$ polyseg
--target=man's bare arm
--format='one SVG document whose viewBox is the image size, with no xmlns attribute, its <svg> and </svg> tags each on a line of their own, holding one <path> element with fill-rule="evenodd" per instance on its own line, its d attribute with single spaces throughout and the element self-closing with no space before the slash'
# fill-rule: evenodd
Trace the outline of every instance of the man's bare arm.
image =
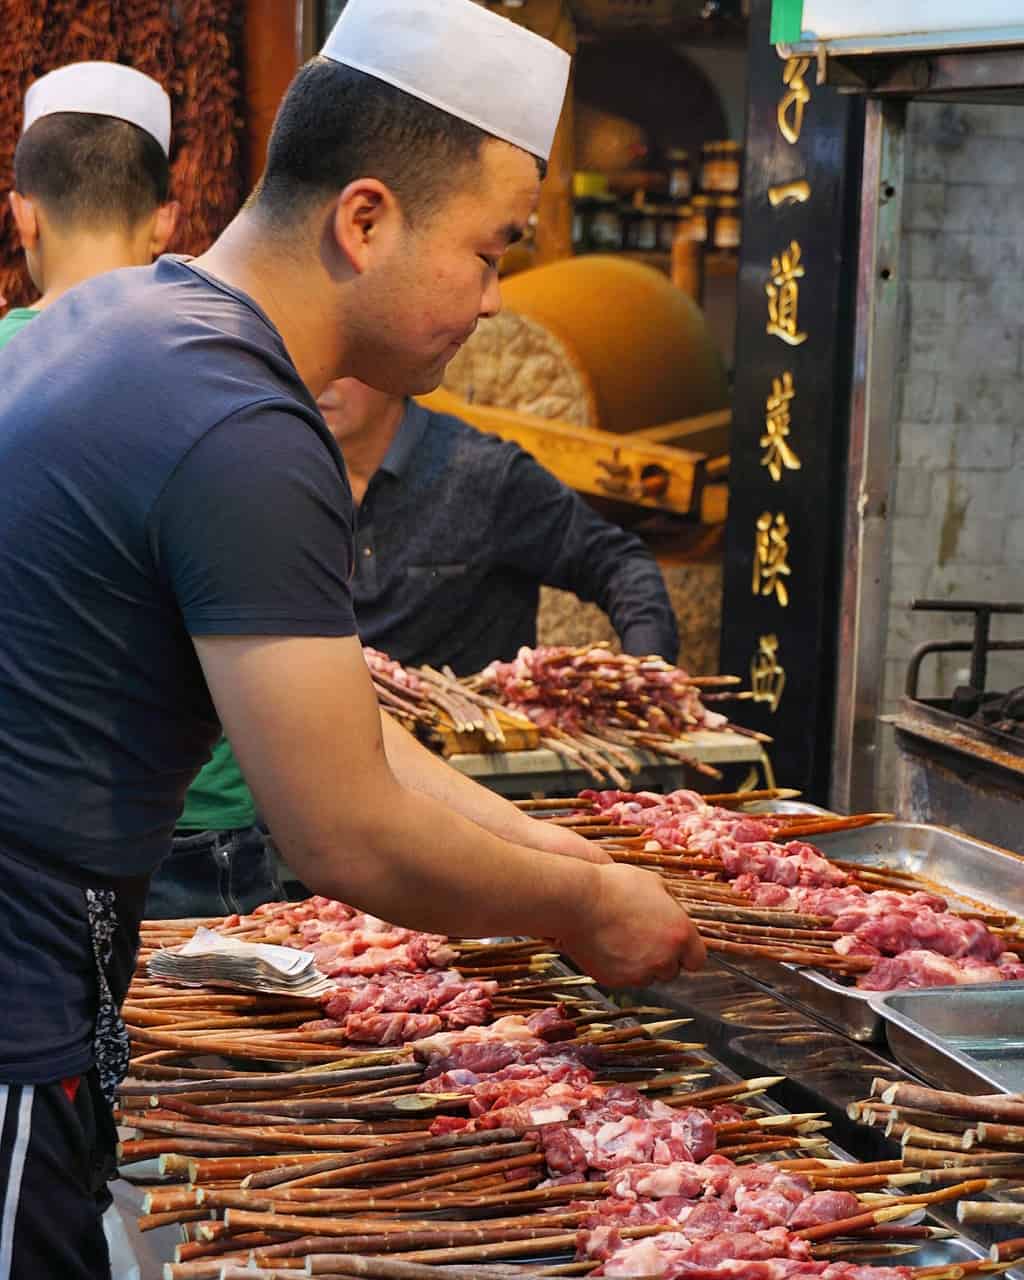
<svg viewBox="0 0 1024 1280">
<path fill-rule="evenodd" d="M 581 965 L 601 981 L 630 984 L 673 975 L 681 963 L 697 966 L 703 950 L 686 916 L 651 874 L 623 866 L 599 866 L 573 858 L 555 857 L 499 838 L 425 794 L 400 784 L 388 763 L 376 700 L 357 639 L 304 637 L 202 637 L 194 643 L 224 727 L 260 805 L 288 861 L 303 880 L 318 890 L 414 928 L 467 935 L 530 933 L 559 940 Z"/>
<path fill-rule="evenodd" d="M 382 713 L 383 735 L 388 761 L 393 772 L 401 784 L 431 797 L 496 835 L 527 847 L 596 862 L 610 862 L 608 855 L 575 833 L 531 818 L 502 797 L 463 775 L 431 752 L 386 713 Z"/>
</svg>

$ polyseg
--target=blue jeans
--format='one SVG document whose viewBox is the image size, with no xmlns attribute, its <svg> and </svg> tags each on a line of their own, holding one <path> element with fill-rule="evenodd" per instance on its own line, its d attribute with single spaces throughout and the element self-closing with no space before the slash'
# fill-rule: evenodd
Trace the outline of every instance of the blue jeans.
<svg viewBox="0 0 1024 1280">
<path fill-rule="evenodd" d="M 178 832 L 173 841 L 172 852 L 152 876 L 144 918 L 155 919 L 220 916 L 235 913 L 246 914 L 264 902 L 282 900 L 285 895 L 279 878 L 276 855 L 267 833 L 257 826 L 225 831 Z"/>
</svg>

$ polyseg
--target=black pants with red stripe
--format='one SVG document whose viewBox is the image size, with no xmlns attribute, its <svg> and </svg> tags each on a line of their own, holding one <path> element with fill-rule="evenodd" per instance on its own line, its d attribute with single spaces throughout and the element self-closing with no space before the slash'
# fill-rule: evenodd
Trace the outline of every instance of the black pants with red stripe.
<svg viewBox="0 0 1024 1280">
<path fill-rule="evenodd" d="M 113 1173 L 116 1150 L 116 1134 L 110 1109 L 100 1091 L 94 1071 L 74 1082 L 39 1085 L 0 1084 L 0 1280 L 110 1280 L 110 1266 L 101 1215 L 111 1200 L 105 1184 Z"/>
</svg>

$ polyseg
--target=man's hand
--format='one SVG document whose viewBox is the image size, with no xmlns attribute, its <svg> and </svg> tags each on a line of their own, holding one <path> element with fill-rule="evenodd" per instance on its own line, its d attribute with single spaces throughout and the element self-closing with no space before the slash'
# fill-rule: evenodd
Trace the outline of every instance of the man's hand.
<svg viewBox="0 0 1024 1280">
<path fill-rule="evenodd" d="M 681 969 L 698 970 L 706 960 L 704 946 L 688 916 L 671 897 L 656 874 L 627 865 L 612 865 L 599 870 L 599 900 L 582 905 L 558 943 L 587 974 L 608 987 L 643 987 L 653 980 L 672 981 Z"/>
</svg>

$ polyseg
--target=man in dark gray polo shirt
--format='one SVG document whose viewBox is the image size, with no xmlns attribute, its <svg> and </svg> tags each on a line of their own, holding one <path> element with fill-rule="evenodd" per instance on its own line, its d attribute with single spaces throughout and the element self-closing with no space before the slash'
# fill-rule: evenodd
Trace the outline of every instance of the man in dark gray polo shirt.
<svg viewBox="0 0 1024 1280">
<path fill-rule="evenodd" d="M 540 586 L 559 587 L 598 605 L 609 615 L 626 653 L 657 654 L 674 663 L 678 655 L 678 631 L 658 565 L 639 539 L 605 520 L 519 446 L 480 432 L 461 420 L 348 378 L 331 383 L 317 401 L 343 454 L 358 511 L 353 596 L 361 639 L 406 664 L 450 665 L 459 675 L 475 672 L 494 659 L 511 659 L 522 645 L 536 645 Z"/>
</svg>

